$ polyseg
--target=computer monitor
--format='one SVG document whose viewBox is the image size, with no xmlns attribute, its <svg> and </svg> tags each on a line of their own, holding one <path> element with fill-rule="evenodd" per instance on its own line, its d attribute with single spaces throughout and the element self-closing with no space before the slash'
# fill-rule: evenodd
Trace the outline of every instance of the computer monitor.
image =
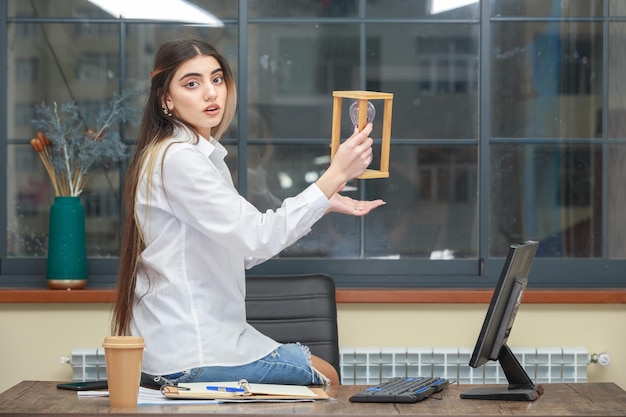
<svg viewBox="0 0 626 417">
<path fill-rule="evenodd" d="M 538 398 L 543 392 L 543 387 L 535 385 L 508 346 L 507 342 L 525 289 L 527 285 L 528 276 L 538 247 L 538 241 L 527 241 L 523 243 L 511 245 L 488 309 L 469 364 L 472 368 L 477 368 L 490 361 L 499 361 L 509 384 L 505 386 L 478 387 L 470 389 L 461 394 L 461 398 L 473 399 L 531 401 Z"/>
</svg>

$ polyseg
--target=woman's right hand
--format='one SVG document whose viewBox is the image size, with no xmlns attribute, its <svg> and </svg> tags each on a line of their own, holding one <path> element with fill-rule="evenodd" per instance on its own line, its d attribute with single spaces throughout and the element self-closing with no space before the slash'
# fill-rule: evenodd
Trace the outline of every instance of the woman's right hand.
<svg viewBox="0 0 626 417">
<path fill-rule="evenodd" d="M 329 167 L 323 175 L 315 182 L 325 195 L 330 199 L 334 193 L 340 190 L 346 182 L 362 174 L 372 161 L 372 156 L 373 152 L 372 148 L 373 140 L 369 136 L 372 130 L 372 124 L 368 123 L 360 133 L 356 127 L 352 135 L 339 146 Z"/>
</svg>

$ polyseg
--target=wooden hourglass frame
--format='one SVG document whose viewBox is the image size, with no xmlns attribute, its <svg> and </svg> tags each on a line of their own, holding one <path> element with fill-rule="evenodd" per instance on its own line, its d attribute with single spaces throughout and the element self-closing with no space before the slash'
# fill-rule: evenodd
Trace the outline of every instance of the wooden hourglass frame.
<svg viewBox="0 0 626 417">
<path fill-rule="evenodd" d="M 358 179 L 389 178 L 389 168 L 390 146 L 393 94 L 389 93 L 368 91 L 333 91 L 333 111 L 331 145 L 331 162 L 340 144 L 342 109 L 342 98 L 349 98 L 357 101 L 359 107 L 357 128 L 360 132 L 365 126 L 367 122 L 367 113 L 368 101 L 375 100 L 383 100 L 384 104 L 382 134 L 381 155 L 379 170 L 367 169 Z"/>
</svg>

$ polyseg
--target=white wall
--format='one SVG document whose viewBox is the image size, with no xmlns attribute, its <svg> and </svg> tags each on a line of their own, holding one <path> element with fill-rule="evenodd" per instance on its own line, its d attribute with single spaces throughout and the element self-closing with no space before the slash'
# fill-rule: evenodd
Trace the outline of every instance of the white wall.
<svg viewBox="0 0 626 417">
<path fill-rule="evenodd" d="M 69 355 L 73 349 L 100 347 L 104 337 L 109 334 L 111 304 L 0 304 L 0 361 L 0 393 L 23 380 L 72 380 L 71 365 L 60 363 L 60 357 Z M 486 304 L 339 304 L 340 346 L 374 346 L 474 346 L 486 309 Z M 592 353 L 608 352 L 612 358 L 609 366 L 589 365 L 589 378 L 591 382 L 611 381 L 626 388 L 626 313 L 626 305 L 550 305 L 522 304 L 509 343 L 512 347 L 521 346 L 585 346 Z M 394 321 L 402 324 L 390 325 Z"/>
</svg>

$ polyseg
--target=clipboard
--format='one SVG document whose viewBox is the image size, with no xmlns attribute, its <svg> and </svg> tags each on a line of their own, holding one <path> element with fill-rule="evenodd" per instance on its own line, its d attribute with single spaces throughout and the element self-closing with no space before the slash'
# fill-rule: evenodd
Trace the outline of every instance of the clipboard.
<svg viewBox="0 0 626 417">
<path fill-rule="evenodd" d="M 181 383 L 176 386 L 165 386 L 161 387 L 161 392 L 165 397 L 173 399 L 208 399 L 243 402 L 268 401 L 307 401 L 326 400 L 330 398 L 326 392 L 321 388 L 292 385 L 268 384 L 248 383 L 245 379 L 240 381 L 192 383 Z M 219 387 L 224 389 L 219 390 L 211 389 L 207 389 L 207 387 Z"/>
</svg>

